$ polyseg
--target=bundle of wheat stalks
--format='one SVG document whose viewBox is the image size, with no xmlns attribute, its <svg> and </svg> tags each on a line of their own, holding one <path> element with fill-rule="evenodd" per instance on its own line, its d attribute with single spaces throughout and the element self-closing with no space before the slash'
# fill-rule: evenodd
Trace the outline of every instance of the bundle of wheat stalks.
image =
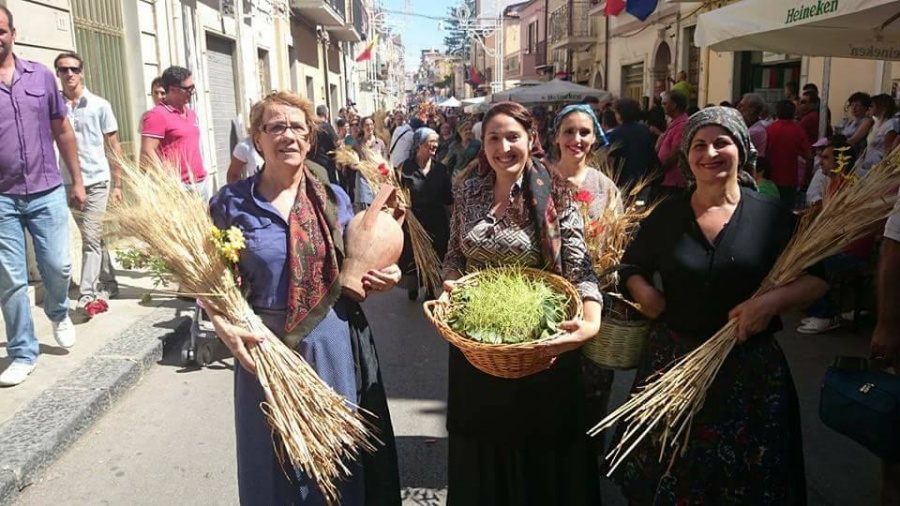
<svg viewBox="0 0 900 506">
<path fill-rule="evenodd" d="M 411 201 L 408 191 L 402 187 L 396 171 L 392 169 L 390 162 L 383 159 L 376 153 L 369 151 L 367 155 L 367 160 L 363 161 L 353 148 L 345 146 L 336 150 L 333 154 L 337 164 L 350 167 L 358 171 L 366 180 L 371 188 L 379 188 L 384 184 L 388 184 L 396 188 L 401 204 L 406 207 L 407 212 L 404 224 L 409 234 L 415 263 L 417 268 L 420 283 L 429 289 L 431 293 L 438 294 L 442 291 L 441 262 L 433 247 L 431 238 L 420 222 L 412 212 Z"/>
<path fill-rule="evenodd" d="M 373 452 L 379 441 L 369 432 L 370 424 L 341 396 L 319 378 L 315 372 L 299 355 L 271 333 L 254 313 L 242 295 L 228 264 L 213 242 L 212 232 L 215 228 L 210 218 L 207 205 L 196 194 L 185 191 L 177 177 L 177 164 L 159 162 L 146 164 L 143 171 L 128 160 L 117 160 L 122 167 L 126 197 L 120 205 L 110 208 L 111 219 L 118 233 L 141 240 L 154 255 L 163 261 L 180 284 L 182 292 L 196 296 L 208 307 L 224 315 L 230 322 L 266 337 L 265 341 L 249 349 L 257 369 L 257 375 L 265 393 L 266 401 L 261 406 L 273 430 L 273 441 L 282 460 L 313 478 L 329 503 L 336 503 L 339 499 L 335 481 L 350 476 L 347 462 L 357 459 L 360 449 Z"/>
<path fill-rule="evenodd" d="M 624 188 L 621 193 L 613 188 L 608 190 L 606 207 L 598 218 L 591 219 L 587 213 L 587 205 L 581 207 L 585 224 L 585 240 L 595 271 L 604 277 L 600 280 L 600 288 L 604 291 L 614 289 L 618 278 L 614 275 L 603 275 L 619 265 L 627 247 L 640 224 L 655 209 L 656 204 L 649 205 L 638 201 L 638 194 L 647 186 L 648 182 L 642 181 L 629 188 Z"/>
<path fill-rule="evenodd" d="M 627 247 L 642 221 L 651 214 L 659 202 L 650 203 L 639 201 L 639 194 L 650 185 L 650 179 L 642 179 L 631 185 L 620 185 L 621 167 L 613 168 L 609 162 L 606 149 L 593 152 L 589 165 L 594 167 L 613 181 L 617 188 L 610 188 L 607 193 L 606 206 L 600 216 L 592 219 L 588 213 L 589 201 L 580 206 L 585 224 L 585 241 L 595 271 L 601 276 L 600 283 L 601 290 L 612 291 L 618 283 L 618 278 L 612 271 L 619 265 Z"/>
<path fill-rule="evenodd" d="M 621 462 L 647 437 L 655 438 L 660 446 L 660 461 L 671 451 L 670 468 L 687 449 L 692 420 L 703 406 L 706 393 L 728 355 L 736 344 L 737 321 L 732 320 L 706 342 L 674 363 L 666 373 L 656 375 L 637 393 L 588 432 L 592 437 L 622 421 L 626 426 L 622 438 L 606 457 L 611 463 L 608 475 L 612 474 Z M 793 237 L 756 294 L 759 295 L 785 285 L 800 277 L 807 269 L 821 261 L 840 252 L 855 240 L 871 231 L 875 225 L 891 214 L 897 199 L 895 192 L 900 183 L 900 150 L 895 150 L 860 180 L 840 186 L 831 197 L 825 201 L 820 211 L 803 219 Z"/>
</svg>

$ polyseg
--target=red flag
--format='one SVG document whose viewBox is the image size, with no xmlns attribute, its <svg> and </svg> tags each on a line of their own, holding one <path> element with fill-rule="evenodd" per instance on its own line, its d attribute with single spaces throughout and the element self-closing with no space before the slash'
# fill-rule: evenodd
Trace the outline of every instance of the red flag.
<svg viewBox="0 0 900 506">
<path fill-rule="evenodd" d="M 367 46 L 365 50 L 356 57 L 355 61 L 358 62 L 369 60 L 372 58 L 374 52 L 374 48 L 377 42 L 378 34 L 376 33 L 373 37 L 371 41 Z"/>
<path fill-rule="evenodd" d="M 608 16 L 618 16 L 625 8 L 626 4 L 625 0 L 607 0 L 607 2 L 604 10 L 604 14 Z"/>
<path fill-rule="evenodd" d="M 474 64 L 472 64 L 470 70 L 470 80 L 473 84 L 477 85 L 480 84 L 480 78 L 477 70 Z"/>
</svg>

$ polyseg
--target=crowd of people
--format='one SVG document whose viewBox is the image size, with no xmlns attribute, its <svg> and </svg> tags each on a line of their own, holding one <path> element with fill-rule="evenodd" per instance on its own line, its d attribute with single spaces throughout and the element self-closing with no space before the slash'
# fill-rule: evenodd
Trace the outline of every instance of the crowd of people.
<svg viewBox="0 0 900 506">
<path fill-rule="evenodd" d="M 729 320 L 737 320 L 738 345 L 724 363 L 692 425 L 683 455 L 672 469 L 659 463 L 660 448 L 650 441 L 636 450 L 612 476 L 633 504 L 801 504 L 807 501 L 799 406 L 788 363 L 774 336 L 783 326 L 780 315 L 809 307 L 798 333 L 816 333 L 832 329 L 842 309 L 833 302 L 834 277 L 873 260 L 875 239 L 869 237 L 781 288 L 754 297 L 757 288 L 791 238 L 799 215 L 832 195 L 837 177 L 862 177 L 900 142 L 895 101 L 887 95 L 852 94 L 845 119 L 820 138 L 819 115 L 831 115 L 812 84 L 801 91 L 791 82 L 773 109 L 759 94 L 747 93 L 737 103 L 694 109 L 695 91 L 683 74 L 657 85 L 659 93 L 643 105 L 628 98 L 528 108 L 512 101 L 494 104 L 484 113 L 469 115 L 416 102 L 391 113 L 361 117 L 351 102 L 332 119 L 329 109 L 293 92 L 272 92 L 252 106 L 248 136 L 235 146 L 226 184 L 214 192 L 200 153 L 199 121 L 189 104 L 196 89 L 189 69 L 171 66 L 150 87 L 156 105 L 141 119 L 141 162 L 152 171 L 163 159 L 176 166 L 184 188 L 208 202 L 216 227 L 239 226 L 247 242 L 237 266 L 251 305 L 269 329 L 301 354 L 323 380 L 367 415 L 384 445 L 348 466 L 350 477 L 338 483 L 343 504 L 400 504 L 398 457 L 373 335 L 360 305 L 342 295 L 336 282 L 344 255 L 343 226 L 373 203 L 374 191 L 360 173 L 335 161 L 334 150 L 349 146 L 361 160 L 384 160 L 410 194 L 410 207 L 429 234 L 442 264 L 443 290 L 452 291 L 461 275 L 489 266 L 522 265 L 546 270 L 570 280 L 583 302 L 583 317 L 561 323 L 562 336 L 541 343 L 541 353 L 556 360 L 550 369 L 519 379 L 500 379 L 477 370 L 455 347 L 450 349 L 447 409 L 449 504 L 599 504 L 604 444 L 586 437 L 586 429 L 607 413 L 613 373 L 581 357 L 579 348 L 600 330 L 603 298 L 585 241 L 585 223 L 611 206 L 623 209 L 623 193 L 639 185 L 643 202 L 659 202 L 625 251 L 618 289 L 655 323 L 634 382 L 635 391 L 670 362 L 697 348 Z M 59 346 L 71 347 L 76 339 L 68 311 L 67 204 L 78 211 L 85 252 L 78 307 L 112 296 L 116 287 L 98 224 L 107 206 L 125 197 L 116 160 L 118 127 L 108 102 L 84 89 L 82 56 L 65 52 L 54 61 L 62 92 L 48 68 L 12 54 L 13 14 L 0 5 L 0 192 L 0 297 L 12 363 L 0 376 L 0 385 L 20 384 L 33 369 L 39 353 L 25 290 L 24 228 L 30 231 L 47 293 L 44 308 Z M 325 504 L 312 478 L 295 469 L 283 472 L 261 404 L 265 399 L 249 349 L 262 339 L 209 310 L 217 334 L 236 357 L 234 396 L 239 495 L 242 504 Z M 896 362 L 900 348 L 900 217 L 891 217 L 884 230 L 879 271 L 879 310 L 872 354 Z M 362 286 L 373 295 L 406 283 L 410 301 L 420 297 L 415 261 L 408 248 L 398 264 L 365 273 Z M 898 464 L 884 463 L 884 504 L 897 504 Z M 56 144 L 64 166 L 48 155 Z"/>
</svg>

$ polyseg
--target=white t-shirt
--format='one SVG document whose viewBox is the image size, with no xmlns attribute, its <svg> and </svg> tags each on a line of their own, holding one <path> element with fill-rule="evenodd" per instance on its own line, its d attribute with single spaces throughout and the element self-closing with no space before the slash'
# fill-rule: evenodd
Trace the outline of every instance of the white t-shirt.
<svg viewBox="0 0 900 506">
<path fill-rule="evenodd" d="M 255 148 L 250 137 L 247 137 L 235 146 L 232 155 L 238 160 L 244 163 L 241 178 L 247 178 L 257 173 L 264 163 L 264 161 Z"/>
<path fill-rule="evenodd" d="M 898 205 L 896 205 L 885 226 L 884 237 L 895 241 L 900 242 L 900 201 L 898 201 Z M 899 190 L 897 194 L 900 194 Z"/>
<path fill-rule="evenodd" d="M 414 134 L 409 124 L 404 124 L 396 129 L 392 135 L 391 144 L 388 148 L 390 151 L 389 155 L 391 163 L 394 167 L 400 167 L 409 157 L 412 146 Z"/>
</svg>

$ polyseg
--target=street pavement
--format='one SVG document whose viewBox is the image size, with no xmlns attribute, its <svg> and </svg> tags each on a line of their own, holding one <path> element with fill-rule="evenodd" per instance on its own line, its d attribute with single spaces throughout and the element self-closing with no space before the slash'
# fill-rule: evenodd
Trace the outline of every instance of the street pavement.
<svg viewBox="0 0 900 506">
<path fill-rule="evenodd" d="M 115 504 L 146 505 L 169 504 L 216 505 L 236 504 L 232 396 L 233 361 L 229 359 L 203 369 L 180 366 L 180 341 L 167 342 L 163 360 L 147 372 L 139 384 L 127 393 L 60 458 L 46 470 L 41 480 L 23 491 L 15 504 L 23 506 L 54 504 Z M 424 319 L 420 303 L 409 302 L 401 289 L 372 298 L 365 304 L 376 338 L 399 448 L 404 505 L 442 505 L 446 492 L 447 438 L 444 423 L 447 380 L 447 345 Z M 868 333 L 842 330 L 819 336 L 800 336 L 789 330 L 780 339 L 789 357 L 801 400 L 810 505 L 869 505 L 877 502 L 878 468 L 876 459 L 857 445 L 824 427 L 817 417 L 818 389 L 826 368 L 835 355 L 858 355 L 867 353 Z M 633 377 L 631 373 L 619 373 L 614 386 L 613 406 L 622 402 Z M 613 485 L 604 479 L 603 490 L 605 505 L 626 504 Z"/>
</svg>

